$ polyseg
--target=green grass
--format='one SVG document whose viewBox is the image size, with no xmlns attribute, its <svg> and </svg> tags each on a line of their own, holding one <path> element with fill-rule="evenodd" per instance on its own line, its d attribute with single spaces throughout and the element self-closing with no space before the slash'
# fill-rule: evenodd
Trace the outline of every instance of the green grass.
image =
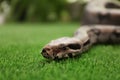
<svg viewBox="0 0 120 80">
<path fill-rule="evenodd" d="M 54 61 L 48 61 L 42 57 L 43 56 L 39 54 L 43 46 L 49 42 L 50 40 L 65 36 L 72 36 L 73 32 L 79 27 L 79 24 L 71 24 L 73 23 L 68 24 L 62 23 L 63 24 L 58 23 L 54 24 L 50 24 L 46 23 L 48 24 L 12 24 L 0 26 L 0 80 L 120 80 L 120 45 L 96 45 L 93 47 L 87 52 L 81 56 L 77 58 L 64 60 L 58 62 Z"/>
</svg>

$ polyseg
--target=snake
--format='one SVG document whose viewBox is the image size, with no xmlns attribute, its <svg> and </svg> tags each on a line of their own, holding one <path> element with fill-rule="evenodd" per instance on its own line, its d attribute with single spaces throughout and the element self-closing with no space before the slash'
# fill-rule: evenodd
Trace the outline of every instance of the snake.
<svg viewBox="0 0 120 80">
<path fill-rule="evenodd" d="M 55 60 L 63 59 L 68 58 L 74 57 L 79 55 L 89 50 L 94 44 L 101 43 L 105 44 L 106 43 L 112 43 L 119 44 L 120 42 L 120 8 L 120 4 L 119 6 L 118 2 L 110 0 L 93 0 L 86 5 L 85 10 L 84 16 L 82 21 L 82 25 L 74 32 L 74 36 L 70 37 L 65 37 L 59 38 L 55 40 L 50 41 L 49 43 L 44 46 L 41 53 L 43 57 L 48 59 Z"/>
</svg>

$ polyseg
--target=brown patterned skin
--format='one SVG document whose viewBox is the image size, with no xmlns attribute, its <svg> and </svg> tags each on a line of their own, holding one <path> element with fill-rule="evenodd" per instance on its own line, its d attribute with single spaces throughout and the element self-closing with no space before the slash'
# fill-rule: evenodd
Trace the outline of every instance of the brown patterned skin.
<svg viewBox="0 0 120 80">
<path fill-rule="evenodd" d="M 86 6 L 84 12 L 83 21 L 82 19 L 82 24 L 84 25 L 88 24 L 86 25 L 91 24 L 100 24 L 115 25 L 120 25 L 120 2 L 116 0 L 96 0 L 89 2 Z"/>
<path fill-rule="evenodd" d="M 83 25 L 76 31 L 73 37 L 65 37 L 57 39 L 52 41 L 43 48 L 42 52 L 41 52 L 44 57 L 48 59 L 55 59 L 53 60 L 65 58 L 72 57 L 76 56 L 86 51 L 91 48 L 92 45 L 98 43 L 115 43 L 119 44 L 120 42 L 120 9 L 120 4 L 117 3 L 112 0 L 94 0 L 87 4 L 85 11 L 85 14 L 83 22 L 82 20 Z"/>
<path fill-rule="evenodd" d="M 51 42 L 44 47 L 42 51 L 42 55 L 46 58 L 51 59 L 60 59 L 64 58 L 73 57 L 78 55 L 84 52 L 85 51 L 87 51 L 93 44 L 98 43 L 108 43 L 106 42 L 115 43 L 119 43 L 120 41 L 120 27 L 116 26 L 106 25 L 91 25 L 94 27 L 86 26 L 88 25 L 84 26 L 83 26 L 76 31 L 74 37 L 66 37 L 60 38 L 56 40 L 51 41 Z"/>
</svg>

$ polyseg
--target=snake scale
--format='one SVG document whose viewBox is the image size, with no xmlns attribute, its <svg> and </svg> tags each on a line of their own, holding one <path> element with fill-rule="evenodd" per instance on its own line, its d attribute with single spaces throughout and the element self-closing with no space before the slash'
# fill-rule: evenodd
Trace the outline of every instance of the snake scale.
<svg viewBox="0 0 120 80">
<path fill-rule="evenodd" d="M 97 43 L 115 43 L 119 44 L 120 42 L 120 8 L 120 4 L 117 3 L 119 2 L 107 0 L 94 0 L 90 2 L 86 5 L 85 11 L 84 11 L 85 13 L 83 18 L 81 27 L 75 32 L 73 37 L 64 37 L 54 40 L 53 40 L 49 43 L 43 47 L 43 49 L 41 53 L 45 58 L 50 59 L 56 60 L 65 58 L 72 57 L 79 55 L 88 50 L 92 47 L 91 46 Z"/>
</svg>

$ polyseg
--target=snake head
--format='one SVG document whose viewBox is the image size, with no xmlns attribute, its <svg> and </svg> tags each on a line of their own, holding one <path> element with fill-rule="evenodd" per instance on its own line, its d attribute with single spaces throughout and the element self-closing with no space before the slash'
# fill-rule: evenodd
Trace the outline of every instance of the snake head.
<svg viewBox="0 0 120 80">
<path fill-rule="evenodd" d="M 43 56 L 44 57 L 48 59 L 55 59 L 53 60 L 57 59 L 60 59 L 65 58 L 72 57 L 78 54 L 78 53 L 82 52 L 82 45 L 79 39 L 76 38 L 65 37 L 55 40 L 52 41 L 44 47 L 41 53 Z"/>
</svg>

